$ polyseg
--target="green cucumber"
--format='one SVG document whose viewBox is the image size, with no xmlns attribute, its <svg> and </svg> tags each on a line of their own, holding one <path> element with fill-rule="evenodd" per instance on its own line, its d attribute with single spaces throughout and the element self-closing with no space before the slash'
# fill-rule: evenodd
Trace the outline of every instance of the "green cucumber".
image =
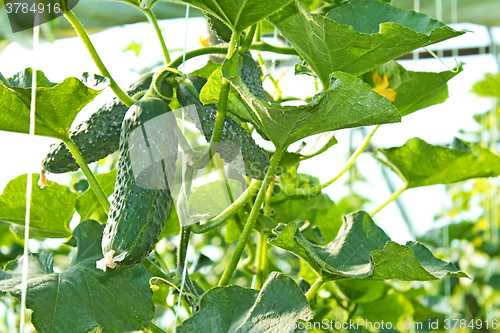
<svg viewBox="0 0 500 333">
<path fill-rule="evenodd" d="M 226 115 L 221 137 L 221 142 L 233 143 L 240 147 L 245 166 L 246 176 L 256 179 L 263 179 L 269 166 L 269 158 L 266 152 L 256 144 L 254 140 L 242 126 L 228 115 Z M 177 87 L 177 98 L 181 106 L 186 107 L 192 105 L 196 106 L 197 114 L 190 114 L 190 108 L 186 108 L 186 115 L 192 120 L 199 118 L 200 122 L 196 124 L 197 128 L 204 136 L 208 143 L 210 142 L 215 124 L 217 109 L 217 104 L 211 104 L 203 105 L 195 91 L 193 91 L 191 82 L 182 81 Z M 228 160 L 232 160 L 234 153 L 233 151 L 221 149 L 219 153 L 222 158 Z"/>
<path fill-rule="evenodd" d="M 243 60 L 241 70 L 241 76 L 242 80 L 249 89 L 252 94 L 260 100 L 267 101 L 266 93 L 263 87 L 262 78 L 261 80 L 262 73 L 261 69 L 255 61 L 252 56 L 250 52 L 248 52 L 242 55 Z"/>
<path fill-rule="evenodd" d="M 160 133 L 148 127 L 152 124 L 161 123 L 165 117 L 159 117 L 171 111 L 167 104 L 160 99 L 152 97 L 144 97 L 133 105 L 127 112 L 121 129 L 120 150 L 117 178 L 107 221 L 102 240 L 102 247 L 104 258 L 97 263 L 97 267 L 101 269 L 120 267 L 132 267 L 139 264 L 153 249 L 158 240 L 170 208 L 171 196 L 168 186 L 168 175 L 175 173 L 175 159 L 164 159 L 152 164 L 149 161 L 150 151 L 168 150 L 168 156 L 177 156 L 177 131 L 163 131 L 162 138 L 152 138 L 149 133 Z M 143 174 L 134 176 L 134 166 L 136 162 L 149 168 L 144 169 L 146 176 L 156 175 L 154 179 L 149 179 L 149 184 L 156 185 L 144 187 L 139 180 Z M 137 148 L 147 160 L 137 160 L 137 155 L 132 155 Z M 138 139 L 131 135 L 137 129 L 143 135 Z M 147 149 L 141 143 L 146 143 Z M 151 120 L 149 125 L 143 126 Z"/>
<path fill-rule="evenodd" d="M 96 112 L 92 114 L 89 118 L 78 125 L 70 134 L 70 138 L 79 149 L 86 162 L 91 163 L 99 160 L 109 155 L 114 152 L 119 148 L 120 136 L 120 131 L 123 120 L 128 109 L 116 96 L 111 102 L 104 105 Z M 44 170 L 52 173 L 61 173 L 77 171 L 79 166 L 66 146 L 62 141 L 58 143 L 51 145 L 49 153 L 42 162 L 42 166 Z M 134 83 L 130 87 L 127 93 L 132 98 L 136 93 L 147 90 L 151 85 L 154 73 L 150 72 L 143 75 Z"/>
</svg>

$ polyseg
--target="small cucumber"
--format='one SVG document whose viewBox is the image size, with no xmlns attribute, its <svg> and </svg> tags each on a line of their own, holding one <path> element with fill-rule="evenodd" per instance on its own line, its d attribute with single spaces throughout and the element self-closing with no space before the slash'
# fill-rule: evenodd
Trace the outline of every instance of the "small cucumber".
<svg viewBox="0 0 500 333">
<path fill-rule="evenodd" d="M 168 179 L 167 175 L 175 173 L 175 160 L 164 159 L 151 164 L 150 153 L 156 151 L 168 151 L 168 156 L 177 156 L 177 131 L 164 131 L 162 127 L 154 127 L 160 130 L 151 130 L 151 125 L 161 123 L 167 117 L 159 117 L 171 111 L 167 104 L 160 99 L 152 97 L 144 97 L 133 105 L 127 112 L 121 129 L 120 146 L 117 179 L 102 241 L 103 259 L 97 262 L 97 267 L 101 269 L 120 267 L 132 267 L 138 264 L 151 252 L 158 240 L 169 211 L 171 196 L 168 186 Z M 151 179 L 140 178 L 144 174 L 134 175 L 134 163 L 138 163 Z M 137 160 L 137 155 L 131 155 L 139 149 L 146 160 Z M 143 133 L 138 139 L 131 134 L 134 133 Z M 161 137 L 151 137 L 151 133 Z M 145 188 L 144 183 L 151 185 Z M 135 130 L 140 128 L 139 132 Z"/>
<path fill-rule="evenodd" d="M 261 69 L 252 57 L 250 51 L 242 55 L 243 60 L 241 70 L 241 76 L 242 80 L 246 85 L 249 89 L 252 94 L 260 100 L 267 101 L 266 93 L 263 87 L 262 78 L 261 80 L 262 73 Z"/>
<path fill-rule="evenodd" d="M 228 115 L 226 115 L 221 137 L 221 142 L 233 143 L 240 147 L 245 166 L 246 176 L 256 179 L 263 179 L 269 166 L 269 158 L 266 152 L 256 144 L 254 140 L 242 126 Z M 203 105 L 200 100 L 198 95 L 192 90 L 189 82 L 183 81 L 177 87 L 177 97 L 181 106 L 186 107 L 192 105 L 196 107 L 197 113 L 200 123 L 196 124 L 198 129 L 204 136 L 208 143 L 211 140 L 217 112 L 217 104 L 211 104 Z M 233 158 L 233 152 L 222 150 L 219 153 L 223 159 L 230 160 Z M 190 113 L 188 108 L 186 115 L 191 119 L 196 119 L 196 115 Z"/>
<path fill-rule="evenodd" d="M 96 112 L 92 114 L 89 118 L 81 123 L 70 133 L 70 137 L 75 144 L 79 149 L 87 163 L 91 163 L 99 160 L 107 156 L 116 151 L 119 147 L 121 125 L 126 113 L 128 109 L 116 96 L 111 102 L 104 105 Z M 42 166 L 44 170 L 52 173 L 61 173 L 77 171 L 79 166 L 66 146 L 62 141 L 58 143 L 51 145 L 49 153 L 42 162 Z M 151 85 L 154 72 L 143 74 L 134 84 L 132 84 L 126 93 L 132 98 L 136 93 L 147 90 Z"/>
</svg>

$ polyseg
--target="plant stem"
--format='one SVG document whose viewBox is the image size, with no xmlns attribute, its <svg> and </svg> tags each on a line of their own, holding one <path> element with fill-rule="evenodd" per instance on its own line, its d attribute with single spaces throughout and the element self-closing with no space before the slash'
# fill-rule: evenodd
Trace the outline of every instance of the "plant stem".
<svg viewBox="0 0 500 333">
<path fill-rule="evenodd" d="M 238 53 L 243 54 L 247 52 L 252 44 L 253 39 L 256 31 L 257 25 L 258 24 L 255 24 L 251 26 L 251 27 L 246 38 L 242 44 L 240 49 Z"/>
<path fill-rule="evenodd" d="M 165 274 L 162 269 L 155 264 L 152 260 L 147 257 L 141 262 L 141 263 L 143 267 L 147 269 L 153 276 L 161 278 L 168 281 L 176 286 L 179 282 L 174 279 L 175 273 L 171 273 Z"/>
<path fill-rule="evenodd" d="M 322 287 L 326 281 L 324 281 L 321 277 L 317 279 L 306 294 L 306 297 L 309 302 L 314 298 L 317 293 Z"/>
<path fill-rule="evenodd" d="M 337 180 L 346 172 L 353 166 L 356 160 L 363 151 L 365 150 L 369 143 L 371 139 L 380 126 L 381 125 L 377 125 L 364 139 L 362 143 L 351 156 L 342 170 L 333 178 L 327 182 L 321 185 L 321 189 L 323 189 L 335 182 Z"/>
<path fill-rule="evenodd" d="M 63 140 L 80 167 L 82 171 L 86 177 L 90 185 L 102 206 L 106 214 L 108 213 L 110 208 L 110 204 L 105 194 L 94 175 L 88 166 L 85 160 L 77 147 L 69 137 Z"/>
<path fill-rule="evenodd" d="M 260 290 L 266 278 L 267 274 L 268 261 L 267 259 L 268 249 L 268 245 L 267 240 L 269 235 L 263 231 L 260 235 L 258 245 L 257 256 L 256 279 L 254 288 Z"/>
<path fill-rule="evenodd" d="M 143 9 L 142 9 L 145 14 L 150 22 L 153 26 L 155 30 L 161 45 L 166 64 L 170 63 L 170 56 L 160 29 L 156 18 L 151 9 L 147 8 Z"/>
<path fill-rule="evenodd" d="M 264 215 L 269 216 L 271 215 L 271 198 L 272 200 L 274 182 L 271 182 L 266 192 L 266 195 L 264 203 L 264 207 L 263 209 Z"/>
<path fill-rule="evenodd" d="M 209 220 L 203 225 L 191 225 L 192 231 L 197 234 L 204 233 L 217 227 L 221 225 L 238 212 L 253 196 L 261 186 L 262 182 L 260 181 L 254 180 L 241 196 L 232 204 L 221 213 L 217 216 Z"/>
<path fill-rule="evenodd" d="M 279 47 L 268 44 L 264 42 L 252 43 L 249 49 L 254 50 L 265 51 L 283 54 L 294 55 L 298 55 L 294 48 Z M 211 54 L 227 54 L 229 47 L 225 46 L 215 46 L 211 47 L 207 47 L 187 52 L 185 60 L 188 60 L 199 56 Z M 168 67 L 173 68 L 177 68 L 182 64 L 184 59 L 183 56 L 180 56 L 168 64 Z"/>
<path fill-rule="evenodd" d="M 65 1 L 63 1 L 64 10 L 64 14 L 75 30 L 85 45 L 87 49 L 99 70 L 103 76 L 107 77 L 110 81 L 110 86 L 113 91 L 122 102 L 128 107 L 129 107 L 136 102 L 126 94 L 118 85 L 114 80 L 99 56 L 90 39 L 87 33 L 77 18 L 71 10 L 67 9 Z"/>
<path fill-rule="evenodd" d="M 278 164 L 283 154 L 287 147 L 282 148 L 277 148 L 270 161 L 270 165 L 251 211 L 248 218 L 243 231 L 228 265 L 225 270 L 219 282 L 219 286 L 226 286 L 228 285 L 237 266 L 247 242 L 254 227 L 266 194 L 267 188 L 272 180 Z"/>
<path fill-rule="evenodd" d="M 369 143 L 372 137 L 380 126 L 381 125 L 377 125 L 364 139 L 362 143 L 351 156 L 346 163 L 343 169 L 334 177 L 330 180 L 323 184 L 319 186 L 312 186 L 307 189 L 299 189 L 295 188 L 295 195 L 315 195 L 319 193 L 323 189 L 332 184 L 348 171 L 354 164 L 359 155 L 365 150 Z"/>
<path fill-rule="evenodd" d="M 370 215 L 372 217 L 375 215 L 386 206 L 397 198 L 406 190 L 408 185 L 405 185 L 404 187 L 397 191 L 392 194 L 386 202 L 385 202 L 372 212 Z"/>
</svg>

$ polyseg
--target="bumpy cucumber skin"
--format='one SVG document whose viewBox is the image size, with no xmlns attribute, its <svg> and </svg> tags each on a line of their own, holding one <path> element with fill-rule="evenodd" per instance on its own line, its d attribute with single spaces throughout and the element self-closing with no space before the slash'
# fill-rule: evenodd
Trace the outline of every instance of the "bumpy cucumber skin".
<svg viewBox="0 0 500 333">
<path fill-rule="evenodd" d="M 221 136 L 221 142 L 234 143 L 240 147 L 245 166 L 246 176 L 256 179 L 262 180 L 264 177 L 269 166 L 269 158 L 265 151 L 257 145 L 253 139 L 242 126 L 229 116 L 226 116 Z M 177 97 L 180 104 L 184 107 L 191 105 L 195 106 L 197 110 L 197 116 L 200 120 L 200 124 L 196 124 L 199 131 L 204 135 L 208 143 L 211 140 L 217 112 L 217 104 L 211 104 L 203 105 L 197 96 L 188 87 L 185 82 L 181 82 L 177 87 Z M 232 159 L 233 151 L 218 148 L 218 152 L 223 159 Z M 188 107 L 187 115 L 191 120 L 196 119 L 196 115 L 190 114 Z"/>
<path fill-rule="evenodd" d="M 87 163 L 91 163 L 99 160 L 107 156 L 116 151 L 119 147 L 121 126 L 128 109 L 119 99 L 115 97 L 112 102 L 105 104 L 96 112 L 91 115 L 88 119 L 81 123 L 70 133 L 70 137 L 78 148 Z M 51 145 L 49 153 L 42 162 L 43 169 L 51 173 L 61 173 L 77 171 L 79 166 L 66 146 L 62 141 L 58 143 Z M 127 93 L 131 98 L 137 93 L 146 90 L 150 87 L 154 72 L 143 74 L 134 84 L 132 84 Z"/>
<path fill-rule="evenodd" d="M 129 137 L 133 130 L 145 122 L 170 111 L 168 105 L 160 99 L 150 97 L 146 97 L 134 104 L 128 111 L 123 122 L 120 140 L 120 153 L 117 178 L 106 225 L 103 236 L 102 245 L 103 255 L 111 250 L 115 251 L 114 257 L 126 252 L 128 253 L 122 261 L 116 262 L 117 266 L 123 268 L 137 266 L 151 252 L 158 240 L 170 209 L 171 195 L 168 187 L 164 189 L 144 189 L 136 184 L 133 173 L 129 150 Z"/>
<path fill-rule="evenodd" d="M 255 61 L 249 52 L 242 55 L 243 60 L 241 70 L 241 77 L 243 81 L 249 89 L 252 94 L 260 100 L 267 101 L 267 97 L 265 92 L 261 78 L 262 74 L 261 68 L 259 66 Z"/>
</svg>

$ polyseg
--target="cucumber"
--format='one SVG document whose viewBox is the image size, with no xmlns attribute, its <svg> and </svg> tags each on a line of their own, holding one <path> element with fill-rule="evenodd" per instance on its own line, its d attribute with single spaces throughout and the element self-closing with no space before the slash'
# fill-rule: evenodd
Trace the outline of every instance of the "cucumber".
<svg viewBox="0 0 500 333">
<path fill-rule="evenodd" d="M 269 166 L 269 158 L 266 152 L 256 144 L 254 140 L 242 126 L 228 115 L 226 115 L 221 137 L 221 142 L 233 143 L 240 147 L 245 166 L 246 176 L 256 179 L 263 179 Z M 200 100 L 198 95 L 190 87 L 190 83 L 183 81 L 177 86 L 177 99 L 182 107 L 193 105 L 197 108 L 197 115 L 201 123 L 196 124 L 198 129 L 204 136 L 208 143 L 210 142 L 215 124 L 217 108 L 217 104 L 211 104 L 203 105 Z M 218 152 L 223 159 L 231 161 L 234 157 L 234 152 L 229 149 L 219 149 Z M 186 115 L 192 120 L 196 119 L 196 115 L 190 113 L 191 109 L 187 108 Z"/>
<path fill-rule="evenodd" d="M 170 109 L 164 101 L 153 97 L 144 97 L 133 105 L 127 112 L 121 129 L 120 150 L 117 178 L 106 225 L 104 231 L 102 242 L 103 259 L 97 262 L 97 267 L 101 269 L 120 267 L 132 267 L 139 264 L 153 249 L 158 240 L 170 208 L 171 196 L 168 186 L 168 177 L 175 172 L 175 159 L 164 159 L 152 164 L 149 159 L 150 152 L 167 150 L 168 156 L 177 156 L 177 131 L 162 126 L 151 130 L 151 124 L 163 124 L 166 117 L 158 117 L 166 114 Z M 134 176 L 134 166 L 134 162 L 147 167 L 144 172 Z M 130 155 L 139 150 L 146 159 L 137 159 L 137 155 L 133 155 L 133 161 Z M 132 134 L 138 127 L 143 135 L 138 138 Z M 160 137 L 151 138 L 150 133 L 160 134 L 156 129 L 162 129 Z M 147 121 L 151 121 L 148 125 L 144 126 Z"/>
<path fill-rule="evenodd" d="M 261 68 L 259 66 L 252 57 L 250 51 L 242 55 L 243 60 L 241 70 L 241 76 L 242 80 L 246 85 L 249 89 L 252 94 L 260 100 L 267 101 L 267 97 L 263 85 L 261 78 L 262 74 Z"/>
<path fill-rule="evenodd" d="M 70 133 L 70 137 L 78 148 L 87 163 L 91 163 L 99 160 L 109 155 L 114 152 L 119 148 L 120 136 L 120 131 L 123 120 L 128 109 L 116 96 L 111 102 L 104 105 L 96 112 L 92 114 L 89 118 L 81 123 Z M 79 166 L 66 146 L 63 142 L 59 142 L 50 146 L 49 152 L 42 162 L 43 170 L 53 173 L 61 173 L 77 171 Z M 134 83 L 130 87 L 127 93 L 131 98 L 137 93 L 148 89 L 151 85 L 154 73 L 150 72 L 143 75 Z"/>
</svg>

